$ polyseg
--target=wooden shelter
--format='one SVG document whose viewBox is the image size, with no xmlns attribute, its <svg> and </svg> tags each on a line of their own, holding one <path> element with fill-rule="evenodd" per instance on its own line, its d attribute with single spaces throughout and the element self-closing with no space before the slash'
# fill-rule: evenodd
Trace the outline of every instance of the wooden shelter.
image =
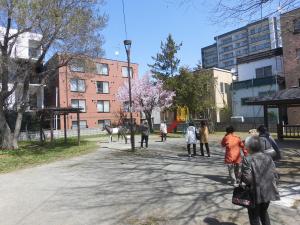
<svg viewBox="0 0 300 225">
<path fill-rule="evenodd" d="M 40 138 L 41 142 L 43 140 L 43 136 L 42 125 L 46 117 L 50 118 L 50 140 L 52 143 L 54 138 L 53 131 L 53 125 L 54 117 L 63 115 L 64 123 L 64 138 L 65 144 L 67 141 L 67 137 L 66 120 L 66 116 L 70 113 L 76 113 L 77 117 L 77 135 L 78 145 L 80 145 L 80 118 L 81 108 L 74 108 L 68 107 L 62 108 L 56 107 L 58 108 L 46 108 L 37 110 L 37 112 L 39 115 L 41 119 L 40 120 Z"/>
<path fill-rule="evenodd" d="M 300 107 L 300 87 L 291 87 L 293 88 L 288 88 L 277 92 L 270 96 L 258 97 L 251 98 L 245 102 L 249 105 L 262 105 L 264 110 L 264 125 L 268 128 L 268 108 L 278 108 L 279 115 L 279 122 L 277 125 L 277 133 L 278 139 L 289 138 L 300 138 L 300 125 L 289 125 L 291 124 L 286 125 L 284 115 L 286 115 L 287 109 L 293 107 Z"/>
</svg>

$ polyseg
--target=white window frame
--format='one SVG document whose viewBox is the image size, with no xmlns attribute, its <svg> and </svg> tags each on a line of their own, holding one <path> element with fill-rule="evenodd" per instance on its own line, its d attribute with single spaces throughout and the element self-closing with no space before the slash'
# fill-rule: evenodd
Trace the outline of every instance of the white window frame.
<svg viewBox="0 0 300 225">
<path fill-rule="evenodd" d="M 79 124 L 80 122 L 79 126 L 80 124 L 80 128 L 88 128 L 87 121 L 88 120 L 80 120 Z M 77 120 L 73 121 L 72 122 L 72 129 L 78 128 L 77 127 Z M 84 125 L 81 123 L 85 122 L 85 124 Z"/>
<path fill-rule="evenodd" d="M 109 125 L 110 126 L 111 124 L 111 120 L 109 119 L 100 119 L 102 120 L 98 120 L 98 126 L 103 129 L 104 125 Z M 101 123 L 103 120 L 103 124 Z"/>
<path fill-rule="evenodd" d="M 71 104 L 72 108 L 78 108 L 82 108 L 81 112 L 86 112 L 86 100 L 84 99 L 71 99 Z M 80 107 L 83 106 L 83 104 L 81 104 L 79 103 L 84 103 L 84 106 L 85 107 Z M 77 104 L 75 103 L 77 100 Z M 75 106 L 76 104 L 76 107 Z"/>
<path fill-rule="evenodd" d="M 83 60 L 74 60 L 69 63 L 69 68 L 71 72 L 77 72 L 84 73 L 85 71 L 85 64 Z"/>
<path fill-rule="evenodd" d="M 109 92 L 109 82 L 107 81 L 96 81 L 96 85 L 97 93 L 102 94 L 109 94 L 110 90 Z M 99 89 L 98 88 L 98 84 L 101 84 L 102 82 L 102 92 L 98 90 L 101 90 Z M 103 91 L 105 90 L 104 85 L 105 84 L 107 84 L 107 92 Z"/>
<path fill-rule="evenodd" d="M 85 80 L 83 79 L 72 78 L 71 80 L 70 78 L 70 90 L 73 92 L 85 92 L 86 90 Z M 83 90 L 79 90 L 79 82 L 83 82 L 84 88 Z M 73 85 L 72 82 L 75 82 Z M 75 89 L 72 88 L 75 87 Z"/>
<path fill-rule="evenodd" d="M 98 100 L 97 103 L 97 112 L 104 113 L 109 113 L 110 111 L 110 101 L 108 100 Z"/>
<path fill-rule="evenodd" d="M 126 66 L 122 66 L 122 77 L 128 78 L 128 67 Z M 130 67 L 130 74 L 132 78 L 133 76 L 133 69 L 134 68 Z M 126 73 L 125 71 L 126 69 Z"/>
<path fill-rule="evenodd" d="M 109 76 L 109 65 L 106 63 L 96 63 L 96 72 L 98 75 Z M 103 73 L 102 66 L 105 65 L 106 67 L 106 71 L 107 69 L 106 73 Z"/>
</svg>

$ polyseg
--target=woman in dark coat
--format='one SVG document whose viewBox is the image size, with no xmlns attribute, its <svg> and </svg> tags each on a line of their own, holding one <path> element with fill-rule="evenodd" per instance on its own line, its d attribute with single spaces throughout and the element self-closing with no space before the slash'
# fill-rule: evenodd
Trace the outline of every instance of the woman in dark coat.
<svg viewBox="0 0 300 225">
<path fill-rule="evenodd" d="M 270 221 L 269 216 L 267 211 L 270 203 L 270 201 L 280 200 L 279 193 L 277 187 L 277 179 L 278 177 L 276 171 L 275 164 L 270 156 L 262 152 L 262 148 L 260 138 L 256 136 L 252 136 L 248 142 L 246 147 L 249 151 L 250 155 L 244 158 L 242 165 L 241 179 L 245 184 L 250 186 L 251 193 L 253 200 L 253 206 L 248 208 L 248 212 L 250 223 L 252 225 L 270 225 Z"/>
</svg>

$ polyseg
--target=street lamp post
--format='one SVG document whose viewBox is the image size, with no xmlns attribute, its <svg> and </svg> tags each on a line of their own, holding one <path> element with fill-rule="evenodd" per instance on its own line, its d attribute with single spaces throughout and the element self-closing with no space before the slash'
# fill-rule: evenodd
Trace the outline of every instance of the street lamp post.
<svg viewBox="0 0 300 225">
<path fill-rule="evenodd" d="M 232 94 L 231 98 L 232 110 L 231 108 L 232 113 L 231 111 L 232 116 L 234 116 L 235 108 L 235 103 L 234 98 L 235 100 L 234 95 L 235 95 L 234 92 L 234 81 L 238 80 L 237 79 L 237 73 L 236 68 L 232 68 L 231 70 L 232 78 Z"/>
<path fill-rule="evenodd" d="M 134 151 L 135 149 L 135 145 L 134 134 L 133 125 L 132 108 L 132 102 L 131 85 L 131 79 L 130 62 L 130 56 L 131 42 L 132 44 L 131 40 L 124 40 L 124 44 L 127 56 L 127 60 L 128 64 L 127 68 L 128 72 L 128 76 L 129 90 L 129 103 L 130 121 L 130 132 L 131 146 L 131 150 Z"/>
</svg>

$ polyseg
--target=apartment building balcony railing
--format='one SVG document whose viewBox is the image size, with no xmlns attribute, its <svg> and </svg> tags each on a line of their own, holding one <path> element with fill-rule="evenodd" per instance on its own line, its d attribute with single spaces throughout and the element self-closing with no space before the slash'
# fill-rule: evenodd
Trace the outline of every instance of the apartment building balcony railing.
<svg viewBox="0 0 300 225">
<path fill-rule="evenodd" d="M 234 83 L 234 89 L 236 90 L 249 88 L 261 86 L 276 84 L 282 83 L 284 79 L 283 77 L 279 76 L 273 76 L 275 75 L 271 76 L 260 78 L 246 80 L 242 81 L 238 81 Z"/>
<path fill-rule="evenodd" d="M 232 41 L 234 42 L 244 39 L 248 39 L 248 34 L 245 34 L 247 35 L 237 38 L 233 38 Z"/>
</svg>

